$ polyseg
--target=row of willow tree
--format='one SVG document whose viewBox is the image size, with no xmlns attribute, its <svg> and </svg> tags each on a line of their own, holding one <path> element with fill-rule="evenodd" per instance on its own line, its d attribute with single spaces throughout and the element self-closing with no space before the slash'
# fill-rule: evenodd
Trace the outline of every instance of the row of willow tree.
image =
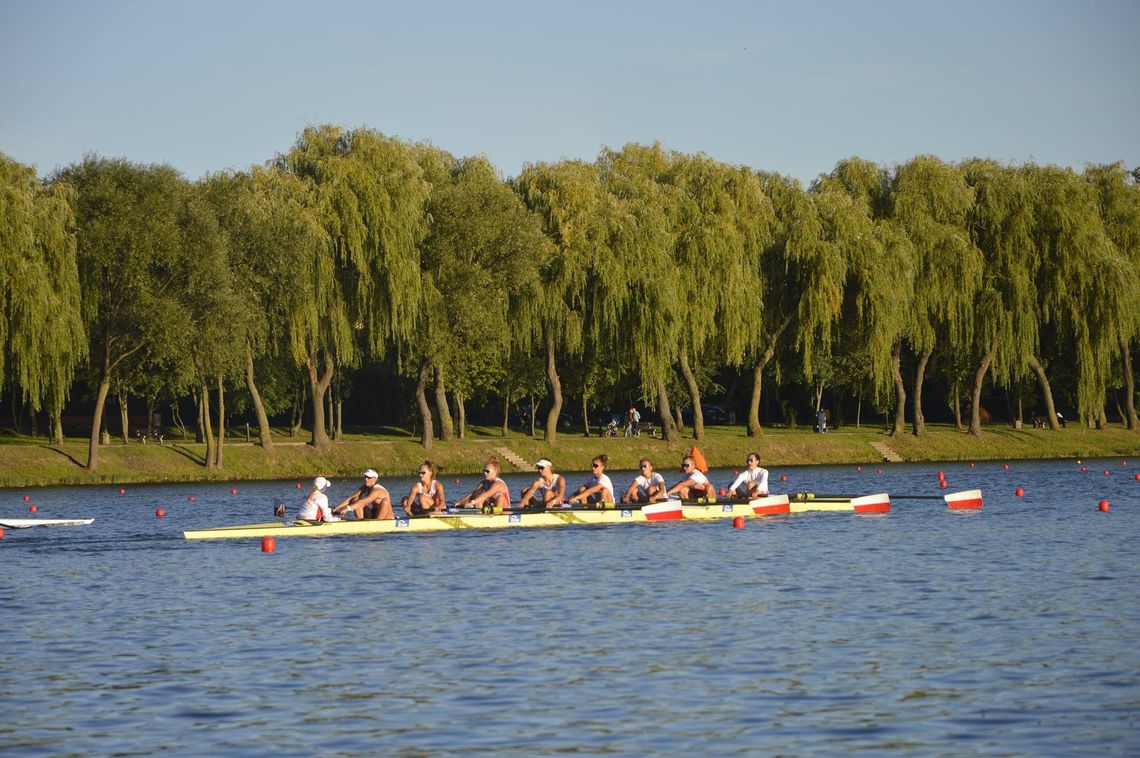
<svg viewBox="0 0 1140 758">
<path fill-rule="evenodd" d="M 1140 330 L 1140 184 L 1121 164 L 1071 169 L 978 159 L 952 164 L 924 155 L 891 169 L 852 157 L 806 187 L 787 177 L 638 143 L 602 151 L 596 160 L 530 164 L 508 181 L 483 157 L 458 159 L 434 146 L 391 138 L 371 129 L 307 128 L 290 150 L 264 165 L 189 182 L 171 167 L 90 156 L 40 181 L 34 170 L 0 154 L 0 377 L 30 410 L 47 412 L 55 440 L 63 440 L 60 419 L 74 384 L 94 399 L 87 467 L 96 468 L 107 397 L 117 394 L 126 430 L 126 397 L 145 398 L 150 412 L 162 400 L 193 395 L 211 466 L 221 466 L 226 392 L 244 384 L 264 447 L 272 446 L 268 417 L 280 411 L 300 377 L 311 408 L 312 444 L 323 449 L 339 434 L 345 386 L 361 368 L 384 360 L 414 385 L 424 446 L 462 430 L 465 404 L 499 398 L 503 405 L 537 389 L 550 403 L 544 434 L 553 443 L 566 387 L 583 405 L 612 401 L 619 382 L 634 380 L 640 396 L 656 403 L 666 438 L 677 439 L 677 405 L 692 406 L 694 436 L 704 436 L 700 394 L 717 370 L 730 366 L 753 377 L 746 431 L 757 435 L 764 376 L 789 377 L 814 388 L 846 386 L 894 409 L 893 431 L 904 433 L 908 409 L 915 434 L 923 434 L 922 391 L 933 356 L 954 399 L 970 403 L 969 433 L 981 433 L 981 394 L 986 380 L 1008 387 L 1035 376 L 1051 424 L 1057 422 L 1048 378 L 1055 369 L 1072 378 L 1078 411 L 1086 422 L 1104 425 L 1107 391 L 1124 386 L 1126 425 L 1138 430 L 1131 358 Z"/>
</svg>

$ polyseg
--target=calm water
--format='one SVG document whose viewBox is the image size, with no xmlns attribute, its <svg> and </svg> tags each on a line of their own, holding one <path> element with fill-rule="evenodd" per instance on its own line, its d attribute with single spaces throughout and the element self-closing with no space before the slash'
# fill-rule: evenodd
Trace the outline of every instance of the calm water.
<svg viewBox="0 0 1140 758">
<path fill-rule="evenodd" d="M 239 755 L 375 752 L 433 753 L 831 753 L 853 750 L 907 754 L 1140 754 L 1140 480 L 1140 461 L 1053 463 L 906 465 L 773 470 L 774 489 L 935 495 L 939 467 L 955 489 L 982 486 L 987 503 L 980 513 L 952 513 L 935 501 L 896 501 L 889 516 L 819 514 L 751 521 L 736 531 L 726 522 L 280 540 L 275 554 L 261 554 L 259 540 L 186 542 L 182 529 L 267 520 L 272 496 L 299 499 L 293 483 L 198 485 L 29 491 L 43 516 L 95 516 L 92 527 L 8 531 L 0 546 L 0 750 L 21 754 L 208 753 Z M 25 517 L 24 491 L 0 491 L 0 515 Z M 467 476 L 449 495 L 466 493 L 475 481 Z M 357 482 L 339 480 L 334 503 Z M 614 483 L 623 489 L 633 475 L 619 471 Z M 721 470 L 712 479 L 725 486 L 733 472 Z M 402 496 L 411 481 L 387 481 Z M 1112 501 L 1111 513 L 1095 509 L 1101 497 Z M 511 477 L 513 491 L 530 477 Z"/>
</svg>

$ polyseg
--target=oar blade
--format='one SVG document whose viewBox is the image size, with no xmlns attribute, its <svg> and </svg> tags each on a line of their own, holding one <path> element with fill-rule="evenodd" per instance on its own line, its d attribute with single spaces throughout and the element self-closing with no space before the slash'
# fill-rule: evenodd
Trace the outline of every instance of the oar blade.
<svg viewBox="0 0 1140 758">
<path fill-rule="evenodd" d="M 946 503 L 951 510 L 977 510 L 983 508 L 983 501 L 981 489 L 975 489 L 973 490 L 962 491 L 945 495 L 944 499 Z"/>
</svg>

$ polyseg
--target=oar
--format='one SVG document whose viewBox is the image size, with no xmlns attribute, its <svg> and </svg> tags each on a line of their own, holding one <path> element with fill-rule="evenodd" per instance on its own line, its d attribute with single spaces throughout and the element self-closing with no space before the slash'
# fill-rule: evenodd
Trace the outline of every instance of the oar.
<svg viewBox="0 0 1140 758">
<path fill-rule="evenodd" d="M 945 502 L 950 509 L 957 510 L 976 510 L 982 507 L 983 502 L 980 490 L 967 490 L 942 495 L 890 494 L 890 500 L 932 500 Z M 861 496 L 855 495 L 820 494 L 806 492 L 788 493 L 789 500 L 800 502 L 840 502 Z"/>
</svg>

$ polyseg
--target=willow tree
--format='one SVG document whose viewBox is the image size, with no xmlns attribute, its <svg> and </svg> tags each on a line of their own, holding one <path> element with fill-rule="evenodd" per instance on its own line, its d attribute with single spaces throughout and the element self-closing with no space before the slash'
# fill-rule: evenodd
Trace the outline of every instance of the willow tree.
<svg viewBox="0 0 1140 758">
<path fill-rule="evenodd" d="M 542 230 L 552 243 L 554 254 L 547 256 L 540 266 L 541 295 L 537 295 L 535 316 L 541 334 L 551 399 L 544 432 L 546 441 L 553 444 L 557 439 L 557 421 L 563 405 L 563 390 L 558 368 L 558 354 L 580 356 L 589 338 L 597 345 L 602 337 L 616 334 L 621 304 L 628 295 L 629 274 L 612 250 L 606 237 L 605 213 L 607 201 L 601 184 L 598 166 L 580 161 L 563 161 L 557 164 L 539 163 L 526 165 L 513 184 L 525 204 L 540 220 Z"/>
<path fill-rule="evenodd" d="M 175 170 L 167 166 L 141 166 L 117 159 L 105 159 L 92 156 L 59 172 L 56 180 L 69 183 L 77 190 L 77 261 L 81 290 L 83 319 L 90 338 L 89 352 L 97 389 L 89 443 L 87 469 L 96 470 L 99 461 L 98 448 L 106 398 L 125 361 L 146 348 L 162 333 L 173 331 L 169 321 L 181 318 L 177 294 L 181 285 L 178 262 L 184 248 L 179 218 L 189 185 Z"/>
<path fill-rule="evenodd" d="M 1140 171 L 1131 174 L 1120 162 L 1112 165 L 1089 166 L 1083 176 L 1094 188 L 1096 201 L 1105 232 L 1119 255 L 1124 269 L 1116 284 L 1140 283 L 1140 175 Z M 1119 334 L 1115 336 L 1119 340 L 1125 396 L 1125 421 L 1128 428 L 1140 433 L 1140 421 L 1137 417 L 1135 397 L 1136 391 L 1132 359 L 1134 346 L 1140 337 L 1140 298 L 1133 297 L 1123 303 L 1112 321 L 1118 322 Z"/>
<path fill-rule="evenodd" d="M 304 129 L 293 149 L 276 160 L 277 167 L 305 181 L 311 192 L 307 203 L 328 236 L 328 245 L 311 259 L 306 277 L 294 283 L 302 292 L 290 313 L 290 333 L 294 358 L 308 373 L 313 414 L 312 445 L 321 450 L 330 445 L 325 416 L 325 397 L 338 366 L 356 366 L 365 354 L 378 358 L 394 348 L 399 356 L 409 347 L 422 311 L 415 295 L 420 285 L 419 243 L 426 232 L 425 205 L 430 191 L 410 145 L 368 129 L 348 130 L 328 125 Z"/>
<path fill-rule="evenodd" d="M 468 393 L 488 389 L 501 374 L 512 351 L 527 351 L 538 333 L 539 273 L 552 255 L 552 245 L 542 231 L 540 223 L 484 156 L 454 161 L 447 176 L 435 177 L 430 203 L 431 227 L 423 245 L 424 289 L 435 293 L 428 298 L 421 333 L 425 341 L 418 352 L 436 368 L 437 405 L 442 423 L 451 421 L 445 398 L 445 377 L 451 375 L 461 392 L 455 398 L 460 405 Z"/>
<path fill-rule="evenodd" d="M 605 201 L 607 248 L 612 252 L 611 277 L 596 284 L 606 306 L 595 323 L 599 336 L 605 336 L 615 351 L 614 360 L 635 367 L 643 397 L 656 397 L 664 438 L 674 443 L 681 439 L 668 397 L 668 377 L 678 359 L 683 333 L 689 326 L 687 315 L 688 297 L 683 284 L 688 272 L 679 271 L 673 256 L 675 239 L 673 223 L 680 200 L 678 188 L 658 180 L 671 172 L 671 156 L 658 145 L 648 146 L 628 144 L 621 151 L 603 150 L 598 160 Z"/>
<path fill-rule="evenodd" d="M 971 418 L 968 433 L 976 437 L 981 431 L 981 394 L 986 375 L 993 366 L 996 379 L 1007 381 L 1019 374 L 1038 344 L 1038 321 L 1036 271 L 1039 261 L 1033 235 L 1035 203 L 1032 185 L 1026 172 L 987 160 L 976 159 L 962 163 L 962 171 L 976 195 L 968 220 L 968 229 L 972 242 L 982 251 L 985 264 L 974 309 L 973 352 L 977 361 L 972 390 Z"/>
<path fill-rule="evenodd" d="M 971 337 L 973 304 L 980 286 L 983 266 L 982 253 L 970 240 L 965 226 L 975 196 L 960 170 L 932 156 L 919 156 L 899 167 L 894 173 L 890 194 L 891 216 L 903 229 L 914 249 L 916 275 L 913 298 L 908 309 L 911 319 L 906 328 L 906 337 L 917 358 L 912 395 L 913 433 L 921 436 L 925 431 L 922 398 L 926 368 L 936 348 L 943 347 L 948 354 L 967 350 Z"/>
<path fill-rule="evenodd" d="M 753 172 L 718 162 L 702 154 L 692 156 L 673 154 L 668 183 L 677 189 L 673 223 L 674 234 L 673 259 L 679 275 L 677 296 L 687 313 L 687 322 L 681 330 L 678 359 L 693 411 L 694 438 L 704 439 L 704 424 L 699 384 L 692 362 L 707 363 L 705 354 L 715 342 L 718 360 L 739 366 L 756 333 L 762 328 L 761 273 L 755 264 L 771 241 L 775 215 Z"/>
<path fill-rule="evenodd" d="M 75 200 L 73 189 L 64 183 L 42 184 L 33 170 L 0 153 L 0 389 L 10 380 L 33 413 L 46 408 L 51 424 L 51 439 L 57 444 L 62 443 L 61 416 L 76 368 L 87 355 L 86 335 L 81 317 L 73 207 Z"/>
</svg>

